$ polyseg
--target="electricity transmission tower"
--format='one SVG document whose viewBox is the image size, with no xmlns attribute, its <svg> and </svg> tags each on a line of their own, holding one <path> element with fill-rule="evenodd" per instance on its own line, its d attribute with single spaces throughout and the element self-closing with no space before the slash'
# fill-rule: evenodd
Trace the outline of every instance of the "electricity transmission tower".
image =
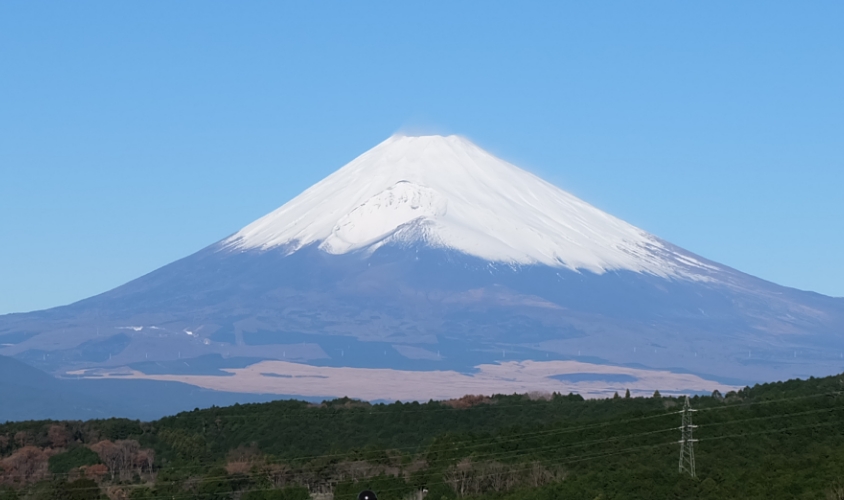
<svg viewBox="0 0 844 500">
<path fill-rule="evenodd" d="M 696 477 L 694 451 L 693 445 L 697 440 L 693 438 L 693 429 L 698 427 L 692 424 L 692 412 L 697 411 L 690 408 L 689 396 L 686 396 L 683 409 L 680 413 L 682 414 L 682 426 L 680 427 L 682 438 L 680 442 L 679 473 L 688 472 L 692 477 Z"/>
</svg>

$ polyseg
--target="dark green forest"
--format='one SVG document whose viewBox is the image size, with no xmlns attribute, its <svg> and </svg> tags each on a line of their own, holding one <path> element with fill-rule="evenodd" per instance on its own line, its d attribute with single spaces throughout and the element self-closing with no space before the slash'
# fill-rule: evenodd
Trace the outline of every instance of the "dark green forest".
<svg viewBox="0 0 844 500">
<path fill-rule="evenodd" d="M 381 500 L 483 498 L 507 500 L 684 498 L 689 499 L 844 499 L 844 376 L 762 384 L 731 393 L 691 397 L 695 438 L 696 477 L 678 471 L 682 399 L 660 396 L 631 398 L 626 394 L 603 400 L 585 400 L 577 395 L 549 394 L 474 396 L 443 402 L 372 404 L 345 398 L 316 404 L 291 400 L 190 411 L 152 422 L 124 420 L 10 422 L 0 426 L 0 499 L 135 499 L 352 500 L 361 489 L 373 489 Z"/>
</svg>

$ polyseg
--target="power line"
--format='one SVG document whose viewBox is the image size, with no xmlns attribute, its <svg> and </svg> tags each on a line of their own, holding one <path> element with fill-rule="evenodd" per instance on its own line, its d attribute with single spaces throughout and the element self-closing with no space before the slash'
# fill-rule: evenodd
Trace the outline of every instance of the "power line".
<svg viewBox="0 0 844 500">
<path fill-rule="evenodd" d="M 756 404 L 769 404 L 829 395 L 841 395 L 840 390 L 829 393 L 761 401 L 753 401 L 735 405 L 728 405 L 698 410 L 692 410 L 687 396 L 682 410 L 621 420 L 611 420 L 583 426 L 538 431 L 505 435 L 507 439 L 496 439 L 490 435 L 486 443 L 473 443 L 461 447 L 462 450 L 481 448 L 516 441 L 522 441 L 531 437 L 551 437 L 557 435 L 593 429 L 611 428 L 621 424 L 664 417 L 680 413 L 684 417 L 681 429 L 689 428 L 688 442 L 691 460 L 683 461 L 683 450 L 681 445 L 680 471 L 684 471 L 683 466 L 690 467 L 689 474 L 695 475 L 692 443 L 700 441 L 692 438 L 691 429 L 698 427 L 691 424 L 691 412 L 733 408 L 737 410 Z M 498 459 L 513 459 L 550 449 L 568 449 L 670 431 L 677 428 L 670 428 L 633 434 L 629 434 L 601 439 L 572 443 L 562 446 L 554 444 L 517 450 L 480 453 L 474 457 L 481 460 Z M 712 423 L 701 427 L 712 428 L 719 426 L 733 425 L 751 421 L 800 416 L 817 413 L 834 411 L 843 408 L 837 406 L 826 408 L 790 413 L 748 418 L 737 420 Z M 634 450 L 667 445 L 673 443 L 664 443 L 656 445 L 643 445 L 616 451 L 606 452 L 588 453 L 565 458 L 558 463 L 567 464 L 625 453 Z M 701 441 L 705 441 L 774 433 L 832 425 L 837 422 L 826 422 L 755 432 L 732 434 L 705 438 Z M 339 457 L 348 456 L 357 452 L 347 452 L 334 454 L 314 455 L 310 457 L 296 457 L 296 459 Z M 229 476 L 206 477 L 198 478 L 200 483 L 208 481 L 224 479 Z M 157 482 L 155 486 L 180 483 L 180 481 Z M 246 477 L 254 477 L 261 474 L 251 473 Z M 185 470 L 189 467 L 177 467 L 177 469 Z M 685 419 L 687 412 L 689 417 L 688 423 Z M 131 487 L 143 487 L 143 485 L 135 485 Z"/>
<path fill-rule="evenodd" d="M 628 453 L 634 451 L 665 446 L 676 443 L 672 441 L 651 445 L 641 445 L 607 452 L 601 451 L 572 456 L 555 462 L 560 465 L 564 465 Z M 749 433 L 741 433 L 705 438 L 701 441 L 709 441 L 737 437 L 784 432 L 791 430 L 819 427 L 837 424 L 839 422 L 827 422 L 816 424 L 810 424 Z M 508 453 L 512 457 L 517 457 L 548 448 L 553 448 L 553 445 L 523 450 L 516 450 L 512 452 L 503 452 L 481 455 L 475 458 L 488 459 L 496 456 L 500 458 Z M 627 437 L 633 437 L 671 430 L 665 429 L 660 431 L 653 431 L 631 435 L 603 439 L 591 442 L 577 443 L 567 446 L 570 447 L 614 440 Z M 229 476 L 206 476 L 193 483 L 198 484 L 224 479 Z M 511 473 L 527 470 L 534 465 L 529 464 L 522 467 L 510 468 Z M 119 485 L 128 489 L 147 487 L 147 485 Z M 155 486 L 180 483 L 179 481 L 157 482 Z M 425 484 L 427 485 L 448 484 L 448 481 L 433 481 Z M 782 416 L 795 416 L 814 412 L 799 412 Z M 734 422 L 725 422 L 724 424 L 746 421 L 757 420 L 757 417 Z M 170 495 L 158 495 L 150 498 L 170 498 Z M 355 480 L 363 480 L 370 479 L 376 476 L 365 476 Z M 256 473 L 249 473 L 246 477 L 254 477 L 262 474 Z M 250 489 L 250 491 L 271 491 L 259 489 Z M 214 495 L 229 495 L 225 493 L 214 493 Z M 820 411 L 828 411 L 838 408 L 831 408 Z M 95 489 L 91 487 L 78 489 Z M 190 495 L 186 491 L 184 495 Z"/>
<path fill-rule="evenodd" d="M 506 434 L 504 439 L 489 436 L 485 442 L 465 444 L 460 443 L 460 450 L 465 451 L 515 442 L 522 442 L 527 439 L 540 437 L 547 438 L 578 432 L 599 429 L 608 429 L 619 425 L 675 415 L 685 410 L 671 412 L 613 421 L 606 421 L 588 425 L 573 427 L 567 427 L 540 431 Z M 708 429 L 720 426 L 728 426 L 753 421 L 794 417 L 832 411 L 844 408 L 840 406 L 817 409 L 798 412 L 780 414 L 714 423 L 696 427 L 704 427 Z M 561 448 L 567 448 L 599 443 L 603 442 L 671 431 L 677 428 L 665 428 L 657 430 L 634 434 L 629 434 L 565 445 Z M 361 450 L 353 450 L 349 452 L 321 454 L 295 457 L 294 460 L 340 459 L 358 455 Z M 206 468 L 216 460 L 206 461 L 201 459 L 199 464 L 190 466 L 168 467 L 169 470 L 179 470 L 183 471 Z M 560 448 L 558 444 L 528 449 L 524 452 L 539 451 L 554 447 Z M 398 451 L 418 448 L 418 445 L 413 447 L 393 448 L 389 451 Z M 61 477 L 66 474 L 53 474 Z M 518 456 L 520 450 L 514 450 Z"/>
</svg>

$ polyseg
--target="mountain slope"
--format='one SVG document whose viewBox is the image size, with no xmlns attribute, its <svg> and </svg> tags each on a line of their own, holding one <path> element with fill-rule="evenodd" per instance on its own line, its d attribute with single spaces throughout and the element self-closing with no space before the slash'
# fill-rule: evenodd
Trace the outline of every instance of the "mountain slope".
<svg viewBox="0 0 844 500">
<path fill-rule="evenodd" d="M 366 379 L 369 369 L 448 371 L 454 384 L 463 376 L 486 377 L 490 366 L 503 362 L 575 360 L 590 376 L 564 390 L 617 390 L 604 367 L 619 367 L 617 377 L 635 378 L 628 386 L 636 390 L 690 389 L 678 376 L 689 372 L 717 384 L 738 384 L 840 372 L 844 363 L 844 300 L 781 287 L 702 258 L 621 221 L 457 137 L 392 137 L 276 210 L 216 244 L 108 292 L 65 307 L 0 317 L 0 353 L 57 373 L 96 367 L 127 378 L 169 374 L 234 377 L 248 393 L 260 386 L 236 370 L 265 359 L 353 369 L 348 376 Z M 678 379 L 653 388 L 623 368 L 677 373 Z M 275 374 L 279 394 L 298 394 L 294 376 Z M 489 391 L 519 376 L 503 373 L 487 385 Z M 326 378 L 321 395 L 343 396 Z M 571 373 L 549 373 L 554 380 L 574 380 Z M 399 395 L 385 380 L 384 398 Z M 503 364 L 509 370 L 523 370 L 526 366 Z"/>
<path fill-rule="evenodd" d="M 66 380 L 57 379 L 20 361 L 0 355 L 0 422 L 42 419 L 67 419 L 71 420 L 122 417 L 149 420 L 182 411 L 238 403 L 264 402 L 276 398 L 266 395 L 236 394 L 204 390 L 181 383 L 138 380 L 92 380 L 88 379 Z"/>
</svg>

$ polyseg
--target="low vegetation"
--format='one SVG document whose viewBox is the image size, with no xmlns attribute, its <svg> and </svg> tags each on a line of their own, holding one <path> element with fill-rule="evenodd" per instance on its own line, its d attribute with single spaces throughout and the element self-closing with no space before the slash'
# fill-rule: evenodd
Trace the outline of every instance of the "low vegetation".
<svg viewBox="0 0 844 500">
<path fill-rule="evenodd" d="M 603 400 L 584 400 L 576 395 L 547 394 L 475 396 L 445 402 L 372 404 L 343 398 L 318 404 L 289 401 L 196 410 L 152 422 L 112 419 L 81 422 L 62 421 L 14 422 L 0 425 L 0 499 L 227 499 L 258 500 L 353 499 L 362 488 L 374 489 L 382 500 L 492 498 L 500 500 L 682 498 L 718 499 L 729 498 L 844 498 L 844 377 L 833 377 L 760 385 L 733 393 L 691 397 L 695 409 L 697 478 L 677 472 L 681 399 L 661 396 L 634 399 L 626 395 Z"/>
</svg>

